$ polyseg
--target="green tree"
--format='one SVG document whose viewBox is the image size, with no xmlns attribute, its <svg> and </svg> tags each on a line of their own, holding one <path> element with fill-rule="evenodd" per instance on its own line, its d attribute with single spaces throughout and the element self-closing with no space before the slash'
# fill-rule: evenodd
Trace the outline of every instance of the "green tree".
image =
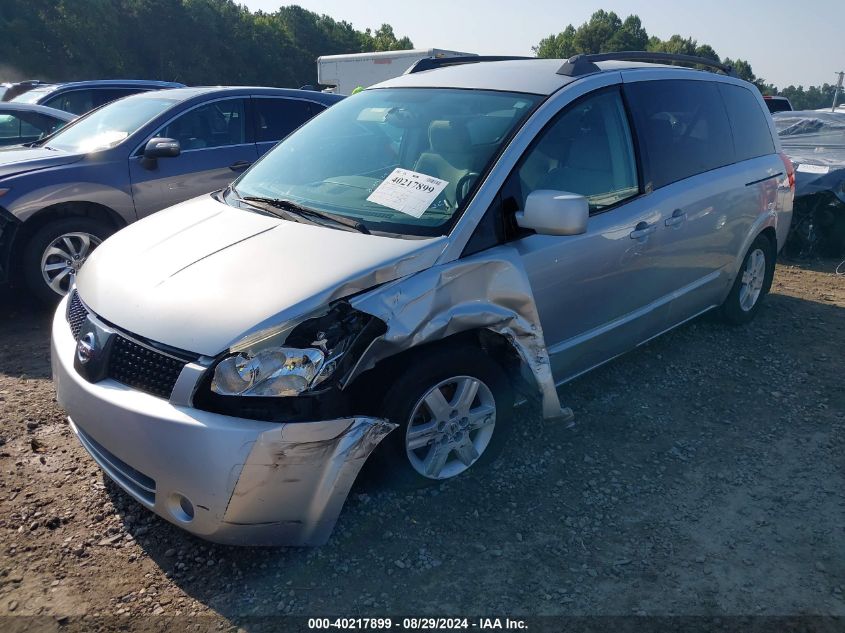
<svg viewBox="0 0 845 633">
<path fill-rule="evenodd" d="M 351 24 L 292 5 L 282 7 L 274 13 L 252 12 L 233 0 L 0 0 L 0 80 L 37 78 L 55 81 L 124 77 L 175 80 L 190 84 L 270 85 L 295 87 L 316 82 L 316 58 L 321 55 L 413 48 L 408 37 L 397 37 L 390 25 L 384 23 L 375 31 L 357 31 Z"/>
<path fill-rule="evenodd" d="M 373 34 L 369 28 L 360 36 L 362 51 L 388 51 L 413 49 L 412 43 L 408 37 L 404 37 L 399 39 L 395 36 L 393 28 L 388 24 L 382 24 Z"/>
<path fill-rule="evenodd" d="M 648 34 L 642 26 L 639 16 L 632 15 L 627 17 L 618 30 L 612 35 L 604 49 L 606 52 L 619 51 L 628 51 L 645 50 L 648 42 Z"/>
<path fill-rule="evenodd" d="M 541 40 L 537 46 L 533 47 L 533 51 L 537 57 L 544 58 L 548 58 L 567 59 L 577 53 L 574 39 L 576 31 L 575 26 L 569 25 L 564 30 L 556 35 L 553 34 Z"/>
</svg>

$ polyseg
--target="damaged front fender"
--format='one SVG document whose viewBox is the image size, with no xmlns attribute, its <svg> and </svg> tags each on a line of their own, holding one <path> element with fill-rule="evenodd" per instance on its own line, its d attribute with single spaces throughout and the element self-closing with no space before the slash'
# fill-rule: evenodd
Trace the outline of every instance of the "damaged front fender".
<svg viewBox="0 0 845 633">
<path fill-rule="evenodd" d="M 387 325 L 387 331 L 370 345 L 349 377 L 350 381 L 382 360 L 420 345 L 438 341 L 455 334 L 472 330 L 485 329 L 505 336 L 522 361 L 523 371 L 532 377 L 540 396 L 544 418 L 572 417 L 571 410 L 561 408 L 551 370 L 550 362 L 531 287 L 518 253 L 512 246 L 503 245 L 476 255 L 431 268 L 350 299 L 351 307 L 377 317 Z"/>
</svg>

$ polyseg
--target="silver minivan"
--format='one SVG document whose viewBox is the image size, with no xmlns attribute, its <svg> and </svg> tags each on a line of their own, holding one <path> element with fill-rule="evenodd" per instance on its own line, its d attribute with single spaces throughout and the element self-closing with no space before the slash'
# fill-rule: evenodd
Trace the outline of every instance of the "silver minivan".
<svg viewBox="0 0 845 633">
<path fill-rule="evenodd" d="M 508 436 L 514 402 L 534 399 L 545 418 L 568 418 L 555 387 L 705 312 L 716 309 L 731 324 L 751 321 L 771 285 L 776 255 L 789 229 L 794 182 L 791 163 L 781 154 L 770 116 L 756 87 L 728 75 L 602 56 L 558 60 L 442 60 L 439 68 L 406 74 L 348 98 L 298 129 L 223 191 L 193 199 L 139 221 L 105 241 L 91 256 L 56 313 L 52 334 L 53 370 L 58 396 L 80 441 L 105 472 L 139 503 L 198 536 L 225 543 L 313 545 L 327 540 L 350 488 L 366 460 L 388 481 L 405 486 L 448 480 L 493 458 Z"/>
</svg>

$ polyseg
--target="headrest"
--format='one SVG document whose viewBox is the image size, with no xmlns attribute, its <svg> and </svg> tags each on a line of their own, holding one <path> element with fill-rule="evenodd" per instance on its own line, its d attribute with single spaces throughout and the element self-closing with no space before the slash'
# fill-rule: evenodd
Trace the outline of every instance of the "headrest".
<svg viewBox="0 0 845 633">
<path fill-rule="evenodd" d="M 429 125 L 429 139 L 431 150 L 436 153 L 444 154 L 469 151 L 471 144 L 469 133 L 465 122 L 459 121 L 435 120 Z"/>
</svg>

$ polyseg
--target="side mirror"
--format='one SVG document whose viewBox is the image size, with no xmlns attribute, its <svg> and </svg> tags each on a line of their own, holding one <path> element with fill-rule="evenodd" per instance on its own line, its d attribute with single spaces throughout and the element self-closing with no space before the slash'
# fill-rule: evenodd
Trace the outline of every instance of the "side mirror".
<svg viewBox="0 0 845 633">
<path fill-rule="evenodd" d="M 519 227 L 535 230 L 538 234 L 555 235 L 578 235 L 586 232 L 589 215 L 589 205 L 587 200 L 584 196 L 567 192 L 548 190 L 537 190 L 530 193 L 527 198 L 524 210 L 516 213 L 516 221 Z"/>
<path fill-rule="evenodd" d="M 181 147 L 179 141 L 171 138 L 154 137 L 145 146 L 143 154 L 144 158 L 151 160 L 160 158 L 175 157 L 179 156 L 181 152 Z"/>
</svg>

